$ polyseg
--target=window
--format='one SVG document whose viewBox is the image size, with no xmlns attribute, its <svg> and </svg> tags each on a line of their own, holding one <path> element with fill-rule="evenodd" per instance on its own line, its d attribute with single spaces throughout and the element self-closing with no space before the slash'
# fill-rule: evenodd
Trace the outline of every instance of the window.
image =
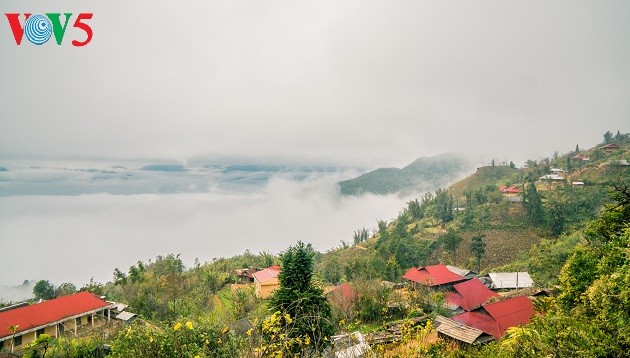
<svg viewBox="0 0 630 358">
<path fill-rule="evenodd" d="M 65 330 L 65 325 L 64 327 L 63 323 L 59 323 L 61 324 L 58 324 L 58 330 L 59 334 L 63 334 Z"/>
<path fill-rule="evenodd" d="M 91 324 L 92 322 L 92 316 L 90 315 L 91 316 L 87 316 L 87 320 L 88 324 Z"/>
<path fill-rule="evenodd" d="M 36 338 L 40 336 L 40 335 L 45 333 L 45 329 L 43 327 L 42 329 L 38 329 L 36 332 Z"/>
<path fill-rule="evenodd" d="M 81 317 L 77 317 L 79 318 L 76 318 L 75 323 L 77 327 L 80 327 L 81 325 Z"/>
<path fill-rule="evenodd" d="M 22 335 L 18 335 L 20 336 L 15 336 L 14 339 L 14 346 L 18 346 L 22 345 Z"/>
</svg>

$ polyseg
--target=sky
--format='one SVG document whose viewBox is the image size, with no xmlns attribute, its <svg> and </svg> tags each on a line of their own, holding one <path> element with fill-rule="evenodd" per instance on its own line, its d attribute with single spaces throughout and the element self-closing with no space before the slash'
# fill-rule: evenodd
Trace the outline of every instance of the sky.
<svg viewBox="0 0 630 358">
<path fill-rule="evenodd" d="M 198 256 L 201 262 L 250 250 L 279 252 L 301 238 L 323 251 L 350 239 L 354 229 L 374 226 L 377 220 L 394 218 L 407 199 L 394 196 L 338 197 L 334 183 L 348 173 L 380 166 L 404 166 L 417 158 L 450 152 L 463 153 L 479 162 L 514 161 L 519 167 L 526 161 L 601 143 L 605 131 L 630 133 L 630 1 L 521 1 L 315 0 L 295 1 L 196 0 L 178 1 L 152 0 L 1 0 L 0 13 L 73 13 L 61 46 L 53 38 L 39 47 L 25 39 L 17 46 L 6 16 L 0 15 L 0 166 L 8 166 L 0 181 L 19 175 L 12 163 L 21 163 L 25 177 L 38 179 L 32 185 L 65 185 L 101 163 L 241 163 L 333 166 L 345 170 L 297 182 L 276 176 L 253 192 L 219 192 L 190 190 L 180 194 L 154 193 L 106 194 L 104 190 L 90 190 L 74 195 L 7 195 L 0 198 L 0 241 L 4 253 L 0 286 L 21 284 L 23 279 L 48 278 L 56 284 L 69 280 L 80 286 L 92 277 L 106 283 L 114 269 L 171 253 L 181 253 L 187 266 Z M 83 47 L 73 47 L 71 41 L 85 39 L 85 33 L 73 26 L 79 13 L 91 13 L 92 42 Z M 41 179 L 27 169 L 42 162 L 52 176 Z M 67 177 L 58 170 L 75 172 Z"/>
<path fill-rule="evenodd" d="M 0 5 L 2 13 L 73 12 L 61 47 L 52 39 L 44 45 L 16 44 L 6 18 L 0 18 L 0 157 L 65 158 L 146 158 L 185 162 L 195 158 L 246 158 L 238 160 L 351 165 L 405 165 L 417 157 L 455 151 L 467 153 L 488 161 L 492 159 L 524 161 L 599 143 L 605 130 L 630 132 L 630 40 L 630 4 L 626 1 L 325 1 L 188 1 L 4 0 Z M 74 48 L 70 40 L 86 38 L 84 32 L 71 26 L 80 12 L 92 12 L 93 39 L 86 47 Z"/>
</svg>

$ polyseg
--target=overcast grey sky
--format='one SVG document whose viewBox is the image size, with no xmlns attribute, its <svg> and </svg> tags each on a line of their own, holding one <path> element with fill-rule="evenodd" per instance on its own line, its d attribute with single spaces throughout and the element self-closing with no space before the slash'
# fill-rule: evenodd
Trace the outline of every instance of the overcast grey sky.
<svg viewBox="0 0 630 358">
<path fill-rule="evenodd" d="M 16 47 L 5 16 L 0 17 L 0 155 L 186 159 L 197 156 L 233 156 L 327 163 L 401 165 L 423 155 L 432 155 L 453 150 L 520 161 L 599 142 L 606 130 L 630 132 L 630 1 L 321 1 L 244 1 L 172 0 L 100 1 L 2 0 L 0 11 L 5 12 L 74 12 L 63 46 L 57 46 L 53 39 L 38 48 L 27 41 Z M 94 40 L 85 48 L 74 48 L 69 42 L 84 35 L 71 27 L 77 12 L 93 12 Z"/>
</svg>

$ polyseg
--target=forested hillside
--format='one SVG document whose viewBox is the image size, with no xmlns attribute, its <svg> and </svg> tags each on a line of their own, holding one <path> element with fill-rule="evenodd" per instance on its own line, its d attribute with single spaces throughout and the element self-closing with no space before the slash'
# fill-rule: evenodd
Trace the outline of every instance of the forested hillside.
<svg viewBox="0 0 630 358">
<path fill-rule="evenodd" d="M 114 269 L 112 282 L 104 285 L 92 283 L 83 288 L 125 303 L 141 317 L 132 325 L 79 339 L 70 336 L 26 347 L 27 355 L 38 356 L 46 344 L 47 357 L 85 357 L 84 352 L 101 343 L 111 344 L 111 357 L 185 357 L 318 356 L 332 353 L 328 334 L 361 331 L 374 342 L 386 327 L 396 327 L 400 339 L 390 343 L 372 343 L 372 352 L 380 356 L 478 357 L 603 356 L 624 356 L 630 347 L 630 270 L 630 135 L 605 133 L 604 142 L 591 149 L 572 148 L 567 153 L 528 162 L 524 169 L 509 165 L 492 165 L 478 168 L 475 173 L 446 189 L 439 189 L 407 202 L 394 220 L 379 219 L 376 231 L 361 227 L 338 247 L 319 254 L 309 246 L 299 243 L 280 255 L 265 252 L 224 258 L 186 268 L 178 256 L 168 255 L 131 266 L 128 270 Z M 394 284 L 403 282 L 401 275 L 410 267 L 439 263 L 458 266 L 481 274 L 491 271 L 528 271 L 539 288 L 550 288 L 558 294 L 535 300 L 537 314 L 530 324 L 509 331 L 503 339 L 481 346 L 460 346 L 436 337 L 432 318 L 447 314 L 444 292 L 421 288 L 399 288 Z M 280 286 L 286 288 L 269 300 L 258 297 L 252 284 L 242 284 L 235 270 L 267 267 L 281 264 Z M 349 284 L 340 297 L 330 294 L 342 283 Z"/>
<path fill-rule="evenodd" d="M 430 191 L 442 186 L 446 183 L 450 183 L 465 174 L 470 168 L 470 163 L 462 157 L 454 154 L 444 154 L 433 157 L 422 157 L 401 169 L 397 168 L 380 168 L 361 175 L 356 178 L 340 182 L 339 185 L 342 195 L 358 195 L 366 193 L 370 193 L 383 195 L 400 193 L 407 194 Z"/>
</svg>

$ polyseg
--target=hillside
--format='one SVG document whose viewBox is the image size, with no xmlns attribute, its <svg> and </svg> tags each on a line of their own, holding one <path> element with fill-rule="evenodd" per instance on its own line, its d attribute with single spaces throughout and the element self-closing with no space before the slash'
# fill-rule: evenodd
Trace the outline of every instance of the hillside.
<svg viewBox="0 0 630 358">
<path fill-rule="evenodd" d="M 357 195 L 368 193 L 383 195 L 400 193 L 405 194 L 429 191 L 460 178 L 464 173 L 470 169 L 470 163 L 462 157 L 454 154 L 444 154 L 434 157 L 422 157 L 401 169 L 397 168 L 380 168 L 363 174 L 356 178 L 339 182 L 340 191 L 342 195 Z"/>
<path fill-rule="evenodd" d="M 243 283 L 234 271 L 281 264 L 284 270 L 314 272 L 315 280 L 316 292 L 334 291 L 341 282 L 350 288 L 340 295 L 317 296 L 331 304 L 330 321 L 338 333 L 361 331 L 380 356 L 483 357 L 560 356 L 579 349 L 583 356 L 625 356 L 630 339 L 626 328 L 630 323 L 628 251 L 630 244 L 630 164 L 630 135 L 620 135 L 586 151 L 577 151 L 529 162 L 525 169 L 499 166 L 480 167 L 475 173 L 451 186 L 409 201 L 393 221 L 379 220 L 376 233 L 363 228 L 356 231 L 351 243 L 345 242 L 325 253 L 314 253 L 314 262 L 300 258 L 300 264 L 285 264 L 284 259 L 292 255 L 278 256 L 265 252 L 218 259 L 186 269 L 178 255 L 159 256 L 153 261 L 139 262 L 125 271 L 114 269 L 114 282 L 104 286 L 93 282 L 81 288 L 129 305 L 129 310 L 142 316 L 135 324 L 117 326 L 80 341 L 70 334 L 56 342 L 47 357 L 82 357 L 79 351 L 84 345 L 90 351 L 96 344 L 111 343 L 112 357 L 154 357 L 167 348 L 171 353 L 163 356 L 236 357 L 271 356 L 298 342 L 304 343 L 298 353 L 308 357 L 309 340 L 288 341 L 294 316 L 269 315 L 274 302 L 256 296 L 254 285 Z M 470 346 L 453 344 L 436 336 L 433 323 L 436 316 L 452 315 L 444 305 L 444 293 L 423 287 L 383 284 L 383 280 L 402 283 L 401 274 L 411 267 L 438 263 L 454 265 L 484 274 L 491 271 L 528 271 L 538 287 L 559 291 L 556 296 L 535 299 L 535 309 L 539 312 L 528 325 L 507 332 L 498 342 Z M 393 331 L 398 332 L 400 340 L 383 343 L 379 339 Z M 44 349 L 46 341 L 26 347 L 31 352 Z M 473 241 L 486 244 L 481 252 L 472 246 Z M 499 190 L 505 186 L 513 188 L 513 193 Z M 422 159 L 418 167 L 427 167 Z"/>
<path fill-rule="evenodd" d="M 630 166 L 626 164 L 630 155 L 630 141 L 627 134 L 618 136 L 587 150 L 570 151 L 565 154 L 537 160 L 529 160 L 526 167 L 494 166 L 479 167 L 473 174 L 456 182 L 446 190 L 439 190 L 409 202 L 396 218 L 389 222 L 383 220 L 379 222 L 379 230 L 363 242 L 358 242 L 362 250 L 360 256 L 354 249 L 341 247 L 324 254 L 318 262 L 317 268 L 324 278 L 333 283 L 358 277 L 370 277 L 398 281 L 403 271 L 410 266 L 444 263 L 472 269 L 476 269 L 476 259 L 470 248 L 473 236 L 483 236 L 486 247 L 480 265 L 481 271 L 486 272 L 500 267 L 523 270 L 537 269 L 531 274 L 544 284 L 556 284 L 561 264 L 540 265 L 539 258 L 531 259 L 536 250 L 544 246 L 555 259 L 566 257 L 567 253 L 576 242 L 576 237 L 571 234 L 596 217 L 613 185 L 630 180 Z M 563 180 L 540 180 L 553 169 L 563 170 Z M 515 186 L 519 194 L 500 193 L 499 187 Z M 536 195 L 539 199 L 537 208 L 533 208 L 528 195 Z M 535 193 L 523 192 L 524 187 L 532 189 Z M 379 175 L 385 175 L 386 171 L 379 171 Z M 374 171 L 364 176 L 375 175 Z"/>
</svg>

